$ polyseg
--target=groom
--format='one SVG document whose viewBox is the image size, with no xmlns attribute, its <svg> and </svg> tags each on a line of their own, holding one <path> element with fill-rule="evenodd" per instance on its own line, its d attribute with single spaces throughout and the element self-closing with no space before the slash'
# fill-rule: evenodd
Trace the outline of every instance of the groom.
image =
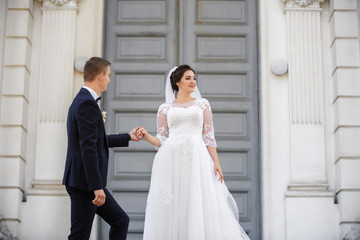
<svg viewBox="0 0 360 240">
<path fill-rule="evenodd" d="M 95 213 L 105 220 L 111 227 L 109 235 L 111 240 L 126 240 L 129 218 L 106 188 L 106 184 L 108 165 L 109 147 L 123 147 L 128 146 L 130 140 L 138 141 L 139 140 L 136 136 L 136 129 L 134 129 L 128 134 L 122 134 L 106 135 L 104 125 L 102 114 L 97 103 L 100 93 L 106 91 L 110 80 L 110 64 L 107 60 L 97 57 L 93 57 L 86 62 L 84 69 L 84 85 L 74 99 L 69 109 L 67 123 L 68 147 L 63 182 L 70 197 L 71 201 L 71 232 L 68 239 L 87 240 L 89 238 Z"/>
</svg>

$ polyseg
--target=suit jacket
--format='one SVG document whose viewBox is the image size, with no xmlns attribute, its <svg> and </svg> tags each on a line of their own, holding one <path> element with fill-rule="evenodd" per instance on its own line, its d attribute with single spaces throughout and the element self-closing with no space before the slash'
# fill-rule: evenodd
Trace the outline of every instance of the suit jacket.
<svg viewBox="0 0 360 240">
<path fill-rule="evenodd" d="M 98 105 L 88 90 L 82 87 L 69 108 L 67 123 L 68 147 L 63 182 L 64 185 L 87 191 L 91 191 L 105 188 L 106 184 L 108 168 L 109 147 L 115 147 L 128 146 L 130 139 L 130 134 L 122 134 L 106 135 L 102 115 Z"/>
</svg>

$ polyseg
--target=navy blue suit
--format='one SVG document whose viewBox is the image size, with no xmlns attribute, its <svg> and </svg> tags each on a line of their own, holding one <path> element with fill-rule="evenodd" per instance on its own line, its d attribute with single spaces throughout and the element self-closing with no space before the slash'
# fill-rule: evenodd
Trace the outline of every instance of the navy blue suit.
<svg viewBox="0 0 360 240">
<path fill-rule="evenodd" d="M 67 123 L 68 147 L 63 182 L 70 196 L 71 202 L 71 232 L 68 239 L 89 239 L 92 224 L 95 213 L 102 217 L 111 226 L 110 235 L 110 239 L 126 239 L 129 218 L 117 203 L 106 188 L 106 184 L 108 168 L 109 147 L 119 147 L 128 146 L 130 139 L 130 134 L 122 134 L 106 135 L 102 115 L 98 105 L 88 90 L 82 87 L 69 108 Z M 95 197 L 93 190 L 103 189 L 106 195 L 105 205 L 98 207 L 91 202 Z"/>
</svg>

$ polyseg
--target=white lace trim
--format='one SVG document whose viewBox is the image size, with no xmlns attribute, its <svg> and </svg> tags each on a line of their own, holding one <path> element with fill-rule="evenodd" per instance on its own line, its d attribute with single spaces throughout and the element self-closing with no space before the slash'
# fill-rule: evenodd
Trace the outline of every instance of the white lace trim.
<svg viewBox="0 0 360 240">
<path fill-rule="evenodd" d="M 209 132 L 205 135 L 203 135 L 203 140 L 206 146 L 208 146 L 216 148 L 217 146 L 214 135 L 212 132 Z"/>
</svg>

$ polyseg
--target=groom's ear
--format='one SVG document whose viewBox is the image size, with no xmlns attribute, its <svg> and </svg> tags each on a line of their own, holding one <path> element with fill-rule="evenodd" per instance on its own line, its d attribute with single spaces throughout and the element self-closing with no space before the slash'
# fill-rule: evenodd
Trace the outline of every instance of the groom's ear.
<svg viewBox="0 0 360 240">
<path fill-rule="evenodd" d="M 97 80 L 102 80 L 103 79 L 103 75 L 104 75 L 102 71 L 101 73 L 99 73 L 96 77 Z"/>
</svg>

